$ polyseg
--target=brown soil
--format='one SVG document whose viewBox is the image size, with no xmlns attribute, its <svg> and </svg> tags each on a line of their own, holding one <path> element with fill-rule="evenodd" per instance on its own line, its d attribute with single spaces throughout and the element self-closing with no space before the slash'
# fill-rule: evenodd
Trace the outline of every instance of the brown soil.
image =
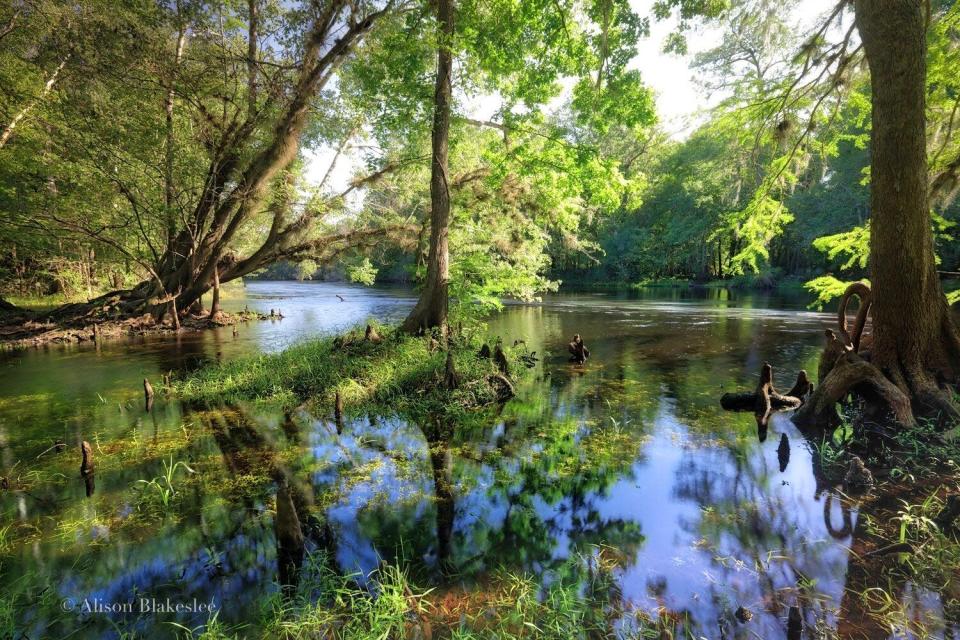
<svg viewBox="0 0 960 640">
<path fill-rule="evenodd" d="M 91 342 L 116 337 L 174 333 L 178 330 L 170 323 L 157 324 L 150 314 L 116 320 L 100 320 L 72 326 L 66 326 L 43 317 L 18 309 L 17 313 L 0 315 L 0 348 L 19 349 L 54 344 Z M 230 314 L 221 311 L 215 319 L 211 319 L 207 314 L 189 315 L 181 319 L 181 330 L 198 330 L 231 325 L 249 321 L 270 319 L 269 315 L 248 311 Z"/>
</svg>

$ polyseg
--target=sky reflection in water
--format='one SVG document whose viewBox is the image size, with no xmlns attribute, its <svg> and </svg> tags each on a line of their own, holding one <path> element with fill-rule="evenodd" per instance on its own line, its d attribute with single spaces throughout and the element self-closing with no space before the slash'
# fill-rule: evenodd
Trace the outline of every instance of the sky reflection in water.
<svg viewBox="0 0 960 640">
<path fill-rule="evenodd" d="M 58 597 L 123 602 L 133 594 L 217 602 L 227 623 L 254 619 L 258 598 L 277 589 L 277 541 L 270 494 L 244 491 L 246 479 L 267 473 L 290 486 L 292 504 L 311 536 L 307 547 L 329 546 L 341 570 L 367 575 L 383 561 L 402 563 L 421 585 L 437 583 L 441 560 L 453 566 L 462 582 L 480 585 L 488 572 L 502 568 L 539 575 L 544 582 L 586 579 L 601 566 L 613 577 L 623 631 L 633 627 L 633 611 L 687 618 L 689 630 L 709 636 L 784 638 L 787 608 L 802 600 L 806 624 L 835 627 L 859 506 L 842 500 L 815 475 L 815 462 L 803 437 L 785 416 L 775 416 L 761 442 L 753 416 L 721 412 L 717 398 L 725 390 L 752 387 L 764 359 L 774 363 L 785 386 L 801 367 L 815 372 L 821 332 L 830 316 L 805 311 L 799 301 L 714 290 L 645 292 L 631 297 L 590 294 L 557 296 L 540 305 L 512 305 L 489 321 L 490 334 L 524 341 L 546 359 L 516 400 L 477 431 L 443 438 L 429 425 L 415 425 L 384 415 L 347 422 L 341 435 L 325 417 L 268 415 L 238 408 L 206 413 L 160 398 L 149 414 L 143 410 L 139 379 L 247 353 L 278 350 L 304 337 L 339 330 L 368 319 L 397 320 L 414 303 L 409 292 L 325 284 L 248 283 L 245 298 L 231 298 L 227 308 L 282 309 L 285 319 L 241 326 L 237 338 L 228 330 L 36 350 L 0 355 L 0 466 L 5 474 L 30 462 L 57 437 L 71 444 L 85 438 L 103 448 L 120 441 L 147 448 L 186 428 L 210 431 L 177 456 L 203 468 L 203 480 L 192 483 L 176 517 L 147 531 L 119 526 L 113 515 L 131 513 L 134 483 L 163 473 L 158 462 L 137 460 L 97 473 L 95 496 L 87 501 L 81 481 L 61 481 L 30 492 L 0 494 L 3 522 L 30 523 L 39 533 L 3 562 L 4 585 L 29 572 L 49 582 Z M 18 625 L 29 637 L 76 629 L 75 613 L 53 618 L 39 602 Z M 575 332 L 583 335 L 593 355 L 584 368 L 567 365 L 564 345 Z M 113 616 L 143 632 L 173 633 L 155 617 L 132 618 Z M 114 632 L 102 617 L 89 616 L 81 635 L 111 637 Z M 938 610 L 937 594 L 907 592 L 921 610 Z M 731 616 L 742 605 L 755 614 L 749 625 L 738 626 Z M 199 625 L 207 616 L 186 614 L 164 619 Z"/>
</svg>

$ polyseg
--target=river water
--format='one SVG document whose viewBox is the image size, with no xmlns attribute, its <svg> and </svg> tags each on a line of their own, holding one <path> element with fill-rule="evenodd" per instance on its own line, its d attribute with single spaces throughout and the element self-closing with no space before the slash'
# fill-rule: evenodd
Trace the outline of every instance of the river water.
<svg viewBox="0 0 960 640">
<path fill-rule="evenodd" d="M 489 423 L 446 440 L 427 439 L 428 429 L 387 416 L 370 416 L 347 423 L 339 435 L 325 416 L 280 416 L 251 407 L 204 412 L 159 396 L 148 412 L 143 405 L 141 381 L 239 356 L 274 351 L 314 335 L 327 334 L 373 319 L 400 320 L 415 300 L 409 291 L 316 283 L 252 282 L 225 303 L 227 309 L 279 310 L 285 318 L 208 331 L 0 353 L 0 473 L 14 484 L 0 495 L 1 610 L 16 637 L 118 637 L 120 631 L 162 637 L 205 622 L 207 613 L 136 614 L 89 611 L 84 603 L 125 603 L 135 597 L 214 603 L 221 622 L 257 624 L 258 604 L 278 590 L 278 541 L 273 513 L 274 484 L 257 484 L 266 458 L 294 486 L 301 523 L 318 529 L 339 570 L 364 578 L 382 562 L 400 564 L 420 586 L 450 588 L 439 572 L 440 559 L 454 572 L 458 589 L 479 590 L 498 571 L 533 575 L 545 586 L 568 579 L 594 585 L 598 571 L 608 578 L 614 630 L 626 637 L 648 618 L 674 617 L 688 637 L 785 639 L 788 608 L 800 605 L 809 638 L 847 625 L 840 612 L 861 505 L 843 497 L 820 475 L 816 454 L 786 416 L 778 415 L 761 431 L 752 415 L 723 412 L 717 399 L 724 391 L 753 387 L 763 360 L 773 363 L 785 389 L 801 367 L 815 373 L 823 330 L 833 316 L 807 311 L 802 300 L 715 289 L 652 290 L 626 295 L 588 293 L 555 295 L 536 305 L 511 304 L 488 320 L 488 334 L 523 341 L 544 360 L 534 376 Z M 140 518 L 145 492 L 154 491 L 153 509 L 163 492 L 140 481 L 162 478 L 170 461 L 184 463 L 172 473 L 178 492 L 161 519 Z M 938 594 L 905 589 L 907 605 L 929 619 L 943 618 Z M 79 441 L 90 441 L 99 464 L 92 488 L 79 478 Z M 575 332 L 583 336 L 593 355 L 583 368 L 567 364 L 565 344 Z M 753 615 L 746 624 L 734 618 L 740 606 Z M 69 445 L 65 452 L 49 449 L 57 439 Z M 944 637 L 943 625 L 932 624 L 934 637 Z"/>
</svg>

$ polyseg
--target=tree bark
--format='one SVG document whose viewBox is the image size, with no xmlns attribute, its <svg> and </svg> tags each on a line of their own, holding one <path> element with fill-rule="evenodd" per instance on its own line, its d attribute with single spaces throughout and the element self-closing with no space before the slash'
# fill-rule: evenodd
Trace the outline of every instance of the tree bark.
<svg viewBox="0 0 960 640">
<path fill-rule="evenodd" d="M 902 391 L 914 400 L 913 412 L 956 411 L 936 385 L 937 374 L 954 379 L 960 341 L 937 275 L 929 210 L 926 144 L 926 28 L 925 3 L 920 0 L 855 0 L 856 22 L 871 72 L 872 100 L 871 199 L 870 267 L 871 271 L 873 332 L 872 363 Z"/>
<path fill-rule="evenodd" d="M 212 321 L 218 320 L 221 314 L 220 297 L 220 290 L 219 269 L 214 269 L 214 280 L 210 314 L 208 318 Z"/>
<path fill-rule="evenodd" d="M 29 113 L 33 109 L 50 93 L 58 78 L 61 72 L 69 60 L 70 56 L 68 53 L 62 60 L 46 81 L 41 92 L 36 98 L 32 100 L 12 118 L 11 122 L 7 124 L 0 136 L 0 149 L 2 149 L 11 137 L 15 129 L 20 123 Z"/>
<path fill-rule="evenodd" d="M 449 254 L 448 237 L 450 214 L 450 193 L 448 181 L 448 146 L 450 118 L 452 59 L 452 43 L 454 31 L 454 0 L 437 0 L 437 17 L 440 39 L 437 54 L 438 61 L 435 86 L 432 140 L 431 191 L 431 232 L 426 283 L 416 305 L 402 325 L 402 331 L 414 333 L 446 325 L 448 311 Z"/>
<path fill-rule="evenodd" d="M 248 0 L 248 58 L 247 62 L 248 74 L 248 118 L 252 119 L 255 117 L 257 109 L 257 91 L 258 87 L 257 76 L 258 35 L 259 13 L 258 0 Z"/>
<path fill-rule="evenodd" d="M 174 183 L 173 175 L 174 171 L 175 145 L 174 124 L 175 80 L 172 75 L 167 80 L 167 85 L 164 108 L 166 133 L 165 138 L 164 189 L 164 198 L 166 222 L 167 240 L 168 246 L 172 246 L 176 235 L 176 221 Z M 185 43 L 185 28 L 181 20 L 179 25 L 174 55 L 174 69 L 179 68 Z M 177 1 L 177 8 L 178 20 L 180 20 L 180 3 Z"/>
</svg>

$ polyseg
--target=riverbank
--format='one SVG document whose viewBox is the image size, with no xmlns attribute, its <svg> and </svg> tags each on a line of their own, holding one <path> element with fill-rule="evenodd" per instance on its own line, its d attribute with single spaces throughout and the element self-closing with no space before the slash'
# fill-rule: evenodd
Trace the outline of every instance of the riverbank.
<svg viewBox="0 0 960 640">
<path fill-rule="evenodd" d="M 0 318 L 0 349 L 20 349 L 53 344 L 96 342 L 105 339 L 126 336 L 143 336 L 151 334 L 173 334 L 186 330 L 196 331 L 262 320 L 275 319 L 279 316 L 246 310 L 233 313 L 222 312 L 213 320 L 208 313 L 191 314 L 181 318 L 179 328 L 169 323 L 158 324 L 149 314 L 117 320 L 94 320 L 66 325 L 52 321 L 40 316 L 18 314 Z"/>
</svg>

